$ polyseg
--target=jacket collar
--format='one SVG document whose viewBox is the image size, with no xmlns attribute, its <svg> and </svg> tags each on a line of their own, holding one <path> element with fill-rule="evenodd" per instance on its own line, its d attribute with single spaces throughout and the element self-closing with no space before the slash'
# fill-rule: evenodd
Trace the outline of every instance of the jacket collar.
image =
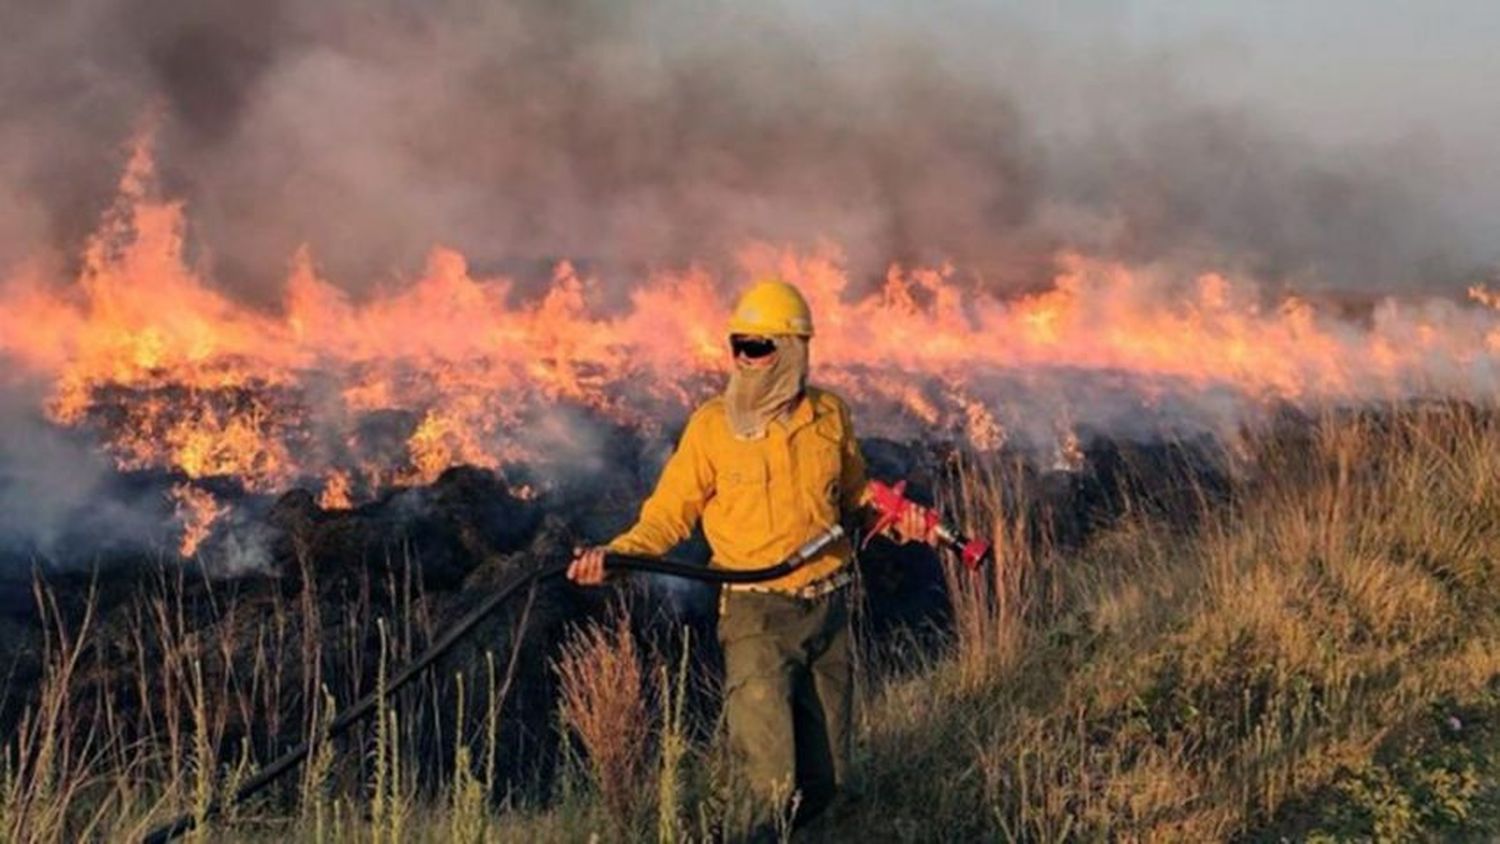
<svg viewBox="0 0 1500 844">
<path fill-rule="evenodd" d="M 802 394 L 789 417 L 784 421 L 789 436 L 824 415 L 828 412 L 819 400 L 819 393 L 815 388 L 807 387 Z"/>
</svg>

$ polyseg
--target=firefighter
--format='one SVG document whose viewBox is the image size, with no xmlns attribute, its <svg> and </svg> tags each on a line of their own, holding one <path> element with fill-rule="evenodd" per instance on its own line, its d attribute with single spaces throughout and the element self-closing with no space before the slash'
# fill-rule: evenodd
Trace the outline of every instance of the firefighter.
<svg viewBox="0 0 1500 844">
<path fill-rule="evenodd" d="M 809 307 L 798 289 L 774 278 L 755 283 L 739 300 L 728 326 L 733 365 L 726 390 L 695 410 L 635 525 L 603 547 L 577 550 L 567 576 L 585 586 L 603 582 L 605 551 L 662 556 L 689 535 L 701 518 L 714 566 L 747 570 L 774 564 L 835 522 L 851 527 L 860 516 L 867 478 L 846 403 L 832 392 L 808 385 L 809 346 L 814 330 Z M 756 807 L 755 823 L 764 828 L 794 805 L 798 825 L 821 812 L 845 782 L 849 755 L 852 681 L 846 588 L 852 580 L 852 546 L 846 538 L 789 575 L 763 584 L 726 586 L 720 596 L 718 633 L 725 659 L 725 712 L 729 741 Z M 894 528 L 899 541 L 935 541 L 914 511 Z"/>
</svg>

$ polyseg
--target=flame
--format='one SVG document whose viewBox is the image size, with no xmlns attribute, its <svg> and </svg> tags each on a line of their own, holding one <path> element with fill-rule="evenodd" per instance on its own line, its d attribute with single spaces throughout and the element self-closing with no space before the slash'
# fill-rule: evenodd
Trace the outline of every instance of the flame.
<svg viewBox="0 0 1500 844">
<path fill-rule="evenodd" d="M 1075 430 L 1071 428 L 1064 428 L 1057 440 L 1052 466 L 1056 471 L 1076 472 L 1083 468 L 1086 461 L 1080 440 Z"/>
<path fill-rule="evenodd" d="M 211 534 L 215 522 L 229 512 L 229 508 L 221 504 L 210 492 L 186 483 L 177 483 L 170 489 L 169 496 L 174 503 L 175 514 L 182 527 L 182 536 L 177 549 L 183 558 L 192 558 L 202 544 Z"/>
<path fill-rule="evenodd" d="M 349 510 L 353 505 L 351 498 L 350 481 L 348 473 L 341 469 L 332 469 L 326 479 L 324 488 L 318 499 L 318 506 L 325 510 Z"/>
<path fill-rule="evenodd" d="M 761 244 L 742 251 L 743 277 L 721 279 L 698 267 L 632 280 L 625 308 L 607 313 L 596 305 L 603 282 L 562 261 L 542 296 L 524 301 L 511 278 L 476 276 L 462 253 L 436 246 L 419 276 L 358 302 L 319 272 L 312 248 L 292 254 L 279 310 L 256 311 L 227 296 L 185 258 L 185 207 L 158 192 L 148 132 L 138 139 L 119 183 L 118 198 L 87 243 L 76 279 L 53 278 L 33 262 L 0 284 L 0 354 L 13 374 L 39 378 L 51 387 L 44 411 L 56 425 L 92 430 L 120 468 L 165 470 L 189 481 L 227 476 L 254 493 L 313 483 L 324 507 L 348 507 L 388 484 L 422 484 L 459 462 L 494 468 L 546 459 L 572 436 L 553 414 L 561 406 L 581 407 L 612 421 L 658 433 L 711 392 L 728 363 L 722 329 L 738 284 L 758 275 L 777 273 L 805 291 L 816 315 L 815 378 L 852 399 L 863 431 L 895 434 L 934 430 L 991 450 L 1031 431 L 1050 432 L 1059 466 L 1076 467 L 1082 459 L 1076 424 L 1090 424 L 1090 406 L 1099 395 L 1128 395 L 1130 414 L 1171 413 L 1184 395 L 1231 396 L 1236 407 L 1387 399 L 1420 393 L 1482 397 L 1494 389 L 1500 345 L 1500 297 L 1475 287 L 1471 304 L 1443 300 L 1374 302 L 1367 319 L 1354 323 L 1295 296 L 1270 303 L 1256 283 L 1213 272 L 1193 277 L 1066 252 L 1050 287 L 1007 298 L 962 281 L 955 267 L 893 267 L 871 293 L 859 293 L 835 245 L 799 252 Z M 223 510 L 190 482 L 173 487 L 186 555 L 193 554 Z"/>
</svg>

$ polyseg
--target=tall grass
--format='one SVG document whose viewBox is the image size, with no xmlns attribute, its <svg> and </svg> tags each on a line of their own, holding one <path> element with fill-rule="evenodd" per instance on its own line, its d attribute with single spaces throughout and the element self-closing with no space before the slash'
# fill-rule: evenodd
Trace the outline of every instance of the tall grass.
<svg viewBox="0 0 1500 844">
<path fill-rule="evenodd" d="M 644 799 L 652 794 L 647 754 L 650 726 L 645 671 L 633 637 L 628 612 L 621 608 L 610 626 L 590 625 L 574 633 L 564 645 L 556 667 L 561 679 L 560 709 L 565 725 L 579 737 L 603 805 L 620 829 L 631 829 Z"/>
<path fill-rule="evenodd" d="M 1059 613 L 1020 613 L 1006 638 L 1019 640 L 1020 658 L 976 685 L 964 657 L 967 634 L 995 635 L 959 622 L 958 659 L 938 661 L 921 680 L 886 688 L 872 706 L 870 745 L 880 823 L 960 837 L 979 835 L 1042 841 L 1103 837 L 1161 840 L 1226 840 L 1278 829 L 1313 834 L 1321 796 L 1385 751 L 1400 730 L 1462 702 L 1489 704 L 1500 673 L 1500 595 L 1493 561 L 1500 555 L 1500 497 L 1495 495 L 1500 459 L 1500 430 L 1490 415 L 1444 405 L 1379 415 L 1332 416 L 1323 419 L 1309 439 L 1267 438 L 1228 498 L 1206 507 L 1192 530 L 1143 515 L 1128 519 L 1051 566 L 1063 593 Z M 1463 803 L 1475 829 L 1492 829 L 1493 779 L 1487 790 L 1430 797 Z M 949 771 L 914 783 L 902 770 Z M 1336 829 L 1333 835 L 1373 835 L 1372 829 Z"/>
<path fill-rule="evenodd" d="M 191 580 L 197 576 L 164 561 L 141 587 L 106 597 L 96 581 L 81 601 L 37 580 L 36 599 L 41 628 L 39 682 L 32 688 L 6 688 L 4 698 L 22 703 L 0 757 L 0 840 L 19 842 L 138 838 L 154 824 L 185 811 L 197 818 L 205 841 L 239 821 L 262 817 L 254 810 L 207 819 L 207 806 L 236 789 L 255 767 L 278 753 L 334 708 L 326 686 L 311 683 L 326 676 L 347 687 L 343 699 L 366 686 L 349 679 L 366 675 L 364 639 L 353 649 L 327 648 L 310 580 L 290 600 L 275 589 L 243 597 L 231 586 Z M 358 777 L 338 776 L 337 747 L 320 747 L 302 782 L 305 811 L 291 810 L 323 841 L 338 811 L 358 817 L 369 809 Z M 345 602 L 339 613 L 343 628 L 369 631 L 386 612 L 418 619 L 387 638 L 388 651 L 403 660 L 431 633 L 420 628 L 420 595 L 413 588 L 397 593 L 395 606 L 377 607 L 366 579 Z M 392 713 L 383 723 L 403 745 L 400 754 L 388 749 L 385 761 L 412 782 L 405 758 L 418 746 L 419 731 Z M 104 616 L 100 606 L 107 601 L 121 603 Z M 353 743 L 373 742 L 372 730 Z M 295 781 L 283 795 L 298 795 Z"/>
<path fill-rule="evenodd" d="M 988 683 L 997 673 L 1006 671 L 1020 655 L 1026 607 L 1038 591 L 1032 586 L 1046 557 L 1046 542 L 1036 534 L 1031 503 L 1022 483 L 1024 467 L 1019 464 L 989 464 L 980 462 L 962 466 L 953 494 L 955 499 L 947 510 L 963 513 L 963 526 L 967 534 L 988 539 L 992 545 L 993 563 L 974 572 L 954 564 L 944 568 L 944 581 L 952 609 L 955 646 L 952 655 L 962 684 L 973 689 Z"/>
<path fill-rule="evenodd" d="M 858 799 L 837 806 L 804 833 L 811 840 L 1326 840 L 1491 839 L 1500 832 L 1500 418 L 1465 406 L 1434 404 L 1328 415 L 1312 424 L 1249 432 L 1216 469 L 1227 482 L 1196 484 L 1208 472 L 1122 474 L 1112 520 L 1066 537 L 1054 535 L 1031 469 L 1018 462 L 971 461 L 942 495 L 946 506 L 995 541 L 998 565 L 984 572 L 949 571 L 952 627 L 943 647 L 883 662 L 866 652 L 857 759 Z M 335 703 L 377 683 L 432 635 L 428 603 L 397 565 L 384 585 L 397 606 L 374 607 L 367 582 L 336 613 L 305 594 L 244 599 L 212 589 L 209 605 L 187 600 L 181 573 L 167 574 L 107 631 L 92 600 L 73 612 L 40 587 L 45 667 L 0 761 L 0 836 L 15 842 L 131 837 L 173 812 L 203 808 L 293 738 L 329 718 Z M 512 791 L 501 783 L 502 709 L 515 668 L 491 655 L 397 699 L 364 734 L 317 748 L 299 781 L 234 816 L 212 820 L 205 841 L 229 835 L 318 841 L 699 840 L 729 824 L 722 783 L 732 779 L 714 711 L 691 705 L 699 663 L 642 646 L 624 615 L 579 630 L 556 658 L 560 727 L 577 746 L 583 774 L 556 791 Z M 375 644 L 381 660 L 355 659 Z"/>
</svg>

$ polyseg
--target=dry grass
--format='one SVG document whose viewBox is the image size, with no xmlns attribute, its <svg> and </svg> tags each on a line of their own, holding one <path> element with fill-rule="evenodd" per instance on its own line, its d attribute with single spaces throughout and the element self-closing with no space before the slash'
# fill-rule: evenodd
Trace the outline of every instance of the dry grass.
<svg viewBox="0 0 1500 844">
<path fill-rule="evenodd" d="M 1316 829 L 1318 796 L 1373 760 L 1398 729 L 1465 701 L 1490 701 L 1500 673 L 1500 597 L 1493 560 L 1500 556 L 1500 501 L 1494 489 L 1500 466 L 1500 431 L 1491 417 L 1460 409 L 1433 408 L 1383 416 L 1325 419 L 1305 448 L 1269 441 L 1257 457 L 1258 475 L 1240 480 L 1231 500 L 1205 510 L 1202 524 L 1188 533 L 1143 519 L 1130 521 L 1054 566 L 1063 581 L 1062 614 L 1020 612 L 1021 660 L 998 669 L 977 689 L 963 658 L 936 664 L 920 682 L 888 688 L 872 705 L 871 766 L 884 824 L 908 822 L 913 833 L 935 816 L 952 818 L 951 836 L 992 835 L 1022 840 L 1110 837 L 1145 840 L 1224 840 L 1272 829 Z M 1487 794 L 1440 798 L 1462 802 L 1475 830 L 1495 829 Z M 956 788 L 912 788 L 901 769 L 949 770 Z M 961 805 L 989 805 L 988 817 L 966 821 Z M 1500 768 L 1500 747 L 1487 748 L 1489 762 Z M 1371 830 L 1339 829 L 1336 834 L 1369 835 Z"/>
<path fill-rule="evenodd" d="M 153 581 L 113 611 L 108 626 L 98 613 L 103 597 L 93 588 L 78 607 L 66 608 L 59 594 L 38 580 L 35 597 L 43 620 L 42 680 L 33 690 L 8 689 L 7 695 L 25 702 L 14 733 L 4 744 L 0 773 L 0 839 L 9 842 L 135 839 L 166 818 L 185 811 L 204 821 L 208 804 L 237 788 L 260 761 L 271 759 L 316 722 L 331 716 L 332 699 L 322 677 L 337 679 L 343 700 L 364 687 L 363 642 L 387 610 L 374 606 L 367 583 L 341 608 L 340 619 L 360 647 L 346 652 L 325 648 L 316 602 L 302 594 L 287 598 L 274 591 L 249 601 L 218 593 L 215 583 L 196 591 L 187 571 L 163 562 Z M 300 781 L 281 793 L 301 796 L 299 815 L 313 838 L 327 841 L 336 811 L 355 818 L 368 812 L 349 803 L 366 795 L 389 804 L 397 784 L 409 803 L 413 772 L 402 765 L 417 745 L 418 731 L 393 712 L 352 743 L 385 748 L 359 768 L 385 771 L 378 788 L 361 788 L 358 773 L 336 783 L 345 796 L 334 798 L 339 748 L 321 747 Z M 410 588 L 398 593 L 397 613 L 413 619 L 394 636 L 384 635 L 386 658 L 404 661 L 431 632 L 421 627 L 420 595 Z M 248 807 L 204 823 L 203 841 L 214 837 L 212 830 L 263 818 L 265 808 Z"/>
<path fill-rule="evenodd" d="M 593 776 L 593 782 L 607 810 L 622 830 L 631 828 L 644 799 L 651 795 L 648 752 L 651 720 L 643 665 L 631 629 L 629 612 L 622 608 L 616 611 L 612 626 L 591 624 L 575 632 L 564 645 L 556 667 L 561 680 L 560 709 L 564 722 L 579 738 Z"/>
<path fill-rule="evenodd" d="M 1152 506 L 1145 476 L 1121 493 L 1125 515 L 1078 545 L 1054 542 L 1017 464 L 966 466 L 946 503 L 994 536 L 1001 565 L 982 576 L 952 573 L 952 645 L 940 653 L 902 659 L 899 673 L 868 664 L 856 772 L 863 794 L 808 831 L 813 840 L 1484 840 L 1500 833 L 1500 420 L 1493 414 L 1449 404 L 1329 415 L 1311 429 L 1247 433 L 1225 489 L 1183 487 L 1175 513 Z M 403 596 L 386 631 L 366 599 L 352 598 L 329 636 L 298 632 L 334 622 L 300 596 L 244 607 L 229 596 L 199 625 L 171 576 L 138 605 L 126 630 L 102 630 L 94 612 L 67 614 L 44 589 L 46 671 L 0 764 L 0 835 L 10 842 L 130 838 L 170 813 L 203 807 L 286 741 L 405 659 L 431 634 L 419 595 L 394 571 L 389 591 Z M 362 737 L 318 750 L 297 785 L 220 822 L 205 840 L 224 834 L 309 840 L 508 841 L 614 839 L 697 840 L 724 821 L 713 784 L 724 777 L 722 741 L 684 709 L 689 665 L 642 650 L 622 615 L 606 625 L 582 628 L 558 657 L 562 722 L 579 743 L 589 776 L 536 803 L 498 789 L 499 708 L 508 684 L 493 659 L 398 699 Z M 445 751 L 442 771 L 421 767 L 435 724 Z M 344 658 L 383 641 L 380 666 Z M 255 650 L 222 672 L 248 628 Z M 117 674 L 129 687 L 98 689 Z"/>
</svg>

